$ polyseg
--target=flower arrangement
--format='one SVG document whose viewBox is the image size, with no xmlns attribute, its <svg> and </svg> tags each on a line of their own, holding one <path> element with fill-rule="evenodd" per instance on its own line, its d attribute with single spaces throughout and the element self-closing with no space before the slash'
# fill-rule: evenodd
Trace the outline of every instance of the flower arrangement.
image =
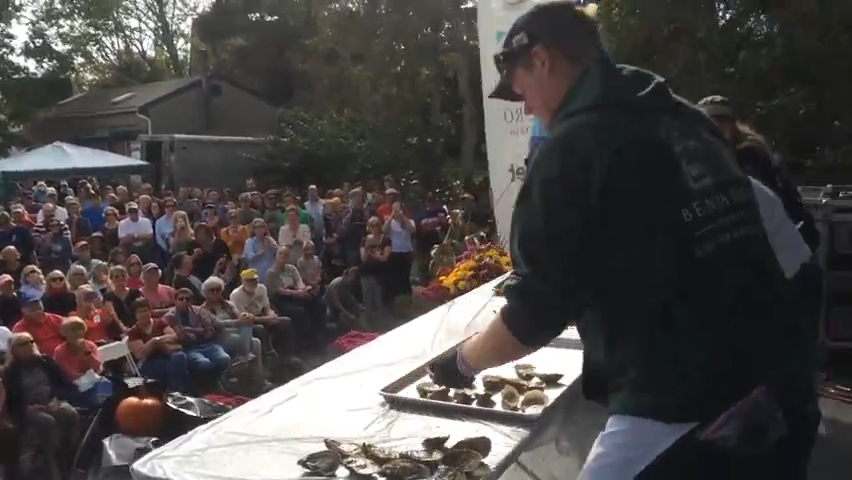
<svg viewBox="0 0 852 480">
<path fill-rule="evenodd" d="M 438 267 L 435 279 L 422 291 L 421 296 L 434 300 L 449 300 L 468 292 L 510 271 L 512 267 L 510 256 L 504 248 L 489 242 L 482 241 L 480 235 L 470 235 L 464 239 L 464 249 L 452 266 L 446 266 Z M 439 246 L 433 252 L 433 258 L 444 253 Z"/>
</svg>

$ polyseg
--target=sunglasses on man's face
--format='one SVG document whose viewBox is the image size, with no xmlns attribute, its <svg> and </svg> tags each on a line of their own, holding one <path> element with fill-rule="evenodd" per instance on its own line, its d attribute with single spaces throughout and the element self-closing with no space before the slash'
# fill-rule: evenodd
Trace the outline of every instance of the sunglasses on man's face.
<svg viewBox="0 0 852 480">
<path fill-rule="evenodd" d="M 50 278 L 49 281 L 53 283 L 61 283 L 65 281 L 65 279 L 60 277 L 53 277 L 55 278 Z"/>
<path fill-rule="evenodd" d="M 129 267 L 141 267 L 142 265 L 141 263 L 137 262 L 133 262 L 128 264 Z"/>
<path fill-rule="evenodd" d="M 187 302 L 191 300 L 191 298 L 187 296 L 178 296 L 180 297 L 176 297 L 176 301 L 181 302 Z"/>
</svg>

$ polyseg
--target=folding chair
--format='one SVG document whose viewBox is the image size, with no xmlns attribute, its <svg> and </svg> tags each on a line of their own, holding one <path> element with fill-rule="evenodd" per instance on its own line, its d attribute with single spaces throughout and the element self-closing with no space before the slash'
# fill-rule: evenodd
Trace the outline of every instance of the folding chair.
<svg viewBox="0 0 852 480">
<path fill-rule="evenodd" d="M 128 340 L 125 338 L 120 341 L 109 343 L 98 348 L 99 355 L 103 363 L 124 358 L 129 366 L 134 376 L 141 377 L 141 372 L 140 372 L 133 356 L 128 347 Z"/>
</svg>

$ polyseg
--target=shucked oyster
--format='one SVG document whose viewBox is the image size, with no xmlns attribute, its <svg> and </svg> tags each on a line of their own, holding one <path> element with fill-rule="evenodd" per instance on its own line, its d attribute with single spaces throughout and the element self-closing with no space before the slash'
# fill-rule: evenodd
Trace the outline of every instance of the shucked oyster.
<svg viewBox="0 0 852 480">
<path fill-rule="evenodd" d="M 521 380 L 528 381 L 534 378 L 535 374 L 535 366 L 530 364 L 515 364 L 514 369 L 516 374 Z"/>
<path fill-rule="evenodd" d="M 381 468 L 378 463 L 364 457 L 354 456 L 342 459 L 342 465 L 352 473 L 359 476 L 368 476 L 376 474 L 381 470 Z"/>
<path fill-rule="evenodd" d="M 545 390 L 546 386 L 545 382 L 538 378 L 535 377 L 528 381 L 526 387 L 526 391 L 535 390 Z"/>
<path fill-rule="evenodd" d="M 547 385 L 553 385 L 558 383 L 564 376 L 564 374 L 554 373 L 540 373 L 536 372 L 535 376 L 542 381 Z"/>
<path fill-rule="evenodd" d="M 484 375 L 481 379 L 484 389 L 486 393 L 494 394 L 498 393 L 505 387 L 505 383 L 503 378 L 499 376 L 495 375 Z"/>
<path fill-rule="evenodd" d="M 442 465 L 436 471 L 432 477 L 430 477 L 430 480 L 467 480 L 466 474 L 448 466 Z"/>
<path fill-rule="evenodd" d="M 380 474 L 385 477 L 391 480 L 418 480 L 430 478 L 431 472 L 429 466 L 405 459 L 398 459 L 387 463 L 381 467 Z"/>
<path fill-rule="evenodd" d="M 481 436 L 476 437 L 471 437 L 460 440 L 451 447 L 451 450 L 470 450 L 480 454 L 483 459 L 490 455 L 492 448 L 492 442 L 489 437 Z"/>
<path fill-rule="evenodd" d="M 476 406 L 484 408 L 494 408 L 496 405 L 496 401 L 492 398 L 492 394 L 485 392 L 476 394 L 475 403 Z"/>
<path fill-rule="evenodd" d="M 443 389 L 445 387 L 438 386 L 437 384 L 430 382 L 423 382 L 416 385 L 415 387 L 420 398 L 429 398 L 433 393 Z"/>
<path fill-rule="evenodd" d="M 406 459 L 432 466 L 437 466 L 443 457 L 444 453 L 443 451 L 434 449 L 429 450 L 425 449 L 414 449 L 400 452 L 400 458 Z"/>
<path fill-rule="evenodd" d="M 507 385 L 503 390 L 500 395 L 501 399 L 501 405 L 504 410 L 513 411 L 517 411 L 519 407 L 520 398 L 520 394 L 516 388 Z"/>
<path fill-rule="evenodd" d="M 530 413 L 540 413 L 547 406 L 549 399 L 543 391 L 537 390 L 531 390 L 524 394 L 521 398 L 519 403 L 519 407 L 522 411 Z"/>
<path fill-rule="evenodd" d="M 370 444 L 365 444 L 363 450 L 365 457 L 376 462 L 381 465 L 400 458 L 400 454 L 398 451 L 391 449 L 377 446 Z"/>
<path fill-rule="evenodd" d="M 341 464 L 341 460 L 339 456 L 336 452 L 329 450 L 325 450 L 312 453 L 298 460 L 297 464 L 308 471 L 317 475 L 330 477 L 335 476 L 336 472 Z"/>
<path fill-rule="evenodd" d="M 422 443 L 423 448 L 427 450 L 440 450 L 445 448 L 446 444 L 450 437 L 448 436 L 438 436 L 436 437 L 430 437 L 423 440 Z"/>
<path fill-rule="evenodd" d="M 476 469 L 483 460 L 483 457 L 478 453 L 472 450 L 464 449 L 457 449 L 453 448 L 445 453 L 442 459 L 442 464 L 452 468 L 461 472 L 468 472 Z"/>
<path fill-rule="evenodd" d="M 453 402 L 464 405 L 469 405 L 473 403 L 475 399 L 475 392 L 472 390 L 458 389 L 453 392 L 452 397 Z"/>
<path fill-rule="evenodd" d="M 335 452 L 342 458 L 350 456 L 356 456 L 362 454 L 363 445 L 358 443 L 346 442 L 342 442 L 332 439 L 324 439 L 324 443 L 327 449 Z"/>
<path fill-rule="evenodd" d="M 434 391 L 429 394 L 428 398 L 431 400 L 439 401 L 443 402 L 447 402 L 451 401 L 451 389 L 444 387 L 439 387 L 439 389 Z"/>
</svg>

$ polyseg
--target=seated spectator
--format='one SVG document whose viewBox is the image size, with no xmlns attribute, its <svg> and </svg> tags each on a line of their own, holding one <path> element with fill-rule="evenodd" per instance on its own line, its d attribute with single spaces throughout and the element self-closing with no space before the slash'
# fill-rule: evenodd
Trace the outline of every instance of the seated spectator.
<svg viewBox="0 0 852 480">
<path fill-rule="evenodd" d="M 56 270 L 49 273 L 47 277 L 47 288 L 42 299 L 43 306 L 46 312 L 62 316 L 68 316 L 76 307 L 76 299 L 74 294 L 69 290 L 65 275 L 61 271 Z"/>
<path fill-rule="evenodd" d="M 109 259 L 107 263 L 111 266 L 114 265 L 123 265 L 126 260 L 126 255 L 124 251 L 120 247 L 116 247 L 111 250 L 109 254 Z"/>
<path fill-rule="evenodd" d="M 95 264 L 98 260 L 93 258 L 90 245 L 88 241 L 78 241 L 74 247 L 74 251 L 76 259 L 71 266 L 80 266 L 84 268 L 87 275 L 90 275 Z"/>
<path fill-rule="evenodd" d="M 131 308 L 136 318 L 135 323 L 128 333 L 128 346 L 139 365 L 139 369 L 144 376 L 157 381 L 169 392 L 190 393 L 191 389 L 187 355 L 183 351 L 179 340 L 175 332 L 163 318 L 152 318 L 152 309 L 145 299 L 141 298 L 136 300 L 131 304 Z"/>
<path fill-rule="evenodd" d="M 127 282 L 127 287 L 131 289 L 141 289 L 143 285 L 142 274 L 143 268 L 142 270 L 143 264 L 139 256 L 135 254 L 131 254 L 127 258 L 125 262 L 128 277 Z"/>
<path fill-rule="evenodd" d="M 218 276 L 222 275 L 227 264 L 230 260 L 230 254 L 227 245 L 220 239 L 215 234 L 212 228 L 205 223 L 201 223 L 196 226 L 194 231 L 196 246 L 192 255 L 192 274 L 199 279 L 205 279 L 214 275 Z"/>
<path fill-rule="evenodd" d="M 109 265 L 108 263 L 95 260 L 90 274 L 90 284 L 95 292 L 98 294 L 99 298 L 102 298 L 111 289 L 109 278 Z"/>
<path fill-rule="evenodd" d="M 263 298 L 275 305 L 275 310 L 281 315 L 291 319 L 298 338 L 308 346 L 315 345 L 319 338 L 319 333 L 325 328 L 322 323 L 315 322 L 311 315 L 312 304 L 315 299 L 304 283 L 298 269 L 290 261 L 290 250 L 286 247 L 281 247 L 275 257 L 275 263 L 266 274 L 266 285 L 257 286 L 251 277 L 251 271 L 243 272 L 243 284 L 231 293 L 231 299 L 242 311 L 241 304 L 258 297 Z M 249 297 L 245 301 L 242 297 Z"/>
<path fill-rule="evenodd" d="M 128 277 L 126 269 L 120 265 L 115 265 L 110 267 L 109 274 L 110 290 L 104 295 L 103 299 L 104 307 L 107 311 L 114 312 L 118 319 L 128 328 L 132 326 L 135 322 L 135 315 L 130 306 L 136 299 L 143 298 L 140 290 L 128 288 Z"/>
<path fill-rule="evenodd" d="M 21 284 L 20 290 L 22 295 L 41 299 L 44 294 L 46 288 L 46 284 L 44 276 L 40 268 L 35 265 L 27 265 L 22 271 Z"/>
<path fill-rule="evenodd" d="M 63 320 L 60 316 L 50 313 L 45 313 L 40 299 L 21 296 L 20 301 L 22 312 L 22 319 L 16 323 L 12 329 L 13 333 L 26 333 L 35 341 L 36 345 L 40 351 L 47 355 L 52 355 L 58 345 L 65 341 L 60 329 Z"/>
<path fill-rule="evenodd" d="M 91 251 L 89 258 L 93 258 L 105 262 L 109 261 L 109 255 L 112 248 L 108 242 L 103 232 L 99 231 L 95 231 L 91 236 L 89 240 L 89 247 Z"/>
<path fill-rule="evenodd" d="M 219 336 L 218 341 L 232 357 L 239 357 L 248 358 L 249 354 L 253 355 L 250 364 L 250 372 L 253 385 L 261 392 L 271 386 L 266 381 L 262 360 L 263 352 L 261 340 L 253 336 L 255 323 L 254 316 L 246 312 L 240 313 L 234 304 L 223 297 L 224 285 L 223 280 L 217 277 L 209 277 L 202 285 L 202 292 L 205 297 L 205 302 L 200 306 L 209 312 L 215 319 Z M 257 325 L 262 330 L 263 326 Z"/>
<path fill-rule="evenodd" d="M 160 283 L 161 275 L 161 271 L 157 265 L 153 263 L 148 263 L 143 266 L 143 286 L 140 290 L 140 292 L 152 308 L 152 318 L 160 318 L 170 309 L 175 305 L 175 293 L 173 288 Z"/>
<path fill-rule="evenodd" d="M 307 241 L 304 246 L 302 256 L 297 260 L 296 264 L 303 281 L 305 285 L 315 292 L 320 292 L 322 281 L 322 264 L 319 258 L 315 253 L 315 244 L 311 241 Z"/>
<path fill-rule="evenodd" d="M 86 240 L 93 234 L 93 228 L 89 219 L 82 215 L 80 203 L 78 198 L 70 197 L 65 200 L 65 206 L 67 207 L 69 216 L 67 222 L 71 235 L 71 242 L 77 242 L 82 240 Z"/>
<path fill-rule="evenodd" d="M 366 325 L 361 317 L 365 312 L 365 308 L 358 301 L 354 293 L 357 289 L 357 285 L 359 273 L 357 266 L 348 269 L 340 276 L 335 278 L 327 285 L 324 297 L 325 302 L 328 308 L 329 316 L 329 321 L 338 324 L 342 324 L 352 329 L 362 331 L 366 330 Z"/>
<path fill-rule="evenodd" d="M 0 468 L 6 480 L 19 480 L 19 468 L 21 449 L 21 436 L 19 431 L 8 417 L 6 410 L 6 393 L 0 378 Z M 7 345 L 5 341 L 2 345 L 4 356 Z"/>
<path fill-rule="evenodd" d="M 14 279 L 9 275 L 3 273 L 0 277 L 0 324 L 10 329 L 21 317 L 21 312 L 20 301 L 16 292 Z"/>
<path fill-rule="evenodd" d="M 185 253 L 177 253 L 172 257 L 171 266 L 174 271 L 174 275 L 172 283 L 172 287 L 176 290 L 187 289 L 193 293 L 193 305 L 200 305 L 204 300 L 201 290 L 202 281 L 192 274 L 192 268 L 193 264 L 192 257 Z"/>
<path fill-rule="evenodd" d="M 114 312 L 96 307 L 100 300 L 96 292 L 89 285 L 84 285 L 77 289 L 75 293 L 76 299 L 76 310 L 71 314 L 81 318 L 85 321 L 87 328 L 86 335 L 86 339 L 91 341 L 98 345 L 106 344 L 120 339 L 126 332 L 126 328 L 117 318 Z"/>
<path fill-rule="evenodd" d="M 118 225 L 118 231 L 119 245 L 121 249 L 125 254 L 134 253 L 142 257 L 150 259 L 153 258 L 153 252 L 155 247 L 153 226 L 152 221 L 140 214 L 139 206 L 134 202 L 128 202 L 125 206 L 127 217 L 120 221 Z"/>
<path fill-rule="evenodd" d="M 10 418 L 19 431 L 26 430 L 27 436 L 33 439 L 46 464 L 48 477 L 44 480 L 61 480 L 63 471 L 70 466 L 80 432 L 80 419 L 75 409 L 66 401 L 75 396 L 76 390 L 53 359 L 41 354 L 32 337 L 27 333 L 17 333 L 11 338 L 9 346 L 9 356 L 2 380 L 6 396 L 6 406 Z"/>
<path fill-rule="evenodd" d="M 308 224 L 300 223 L 300 209 L 294 205 L 289 205 L 285 210 L 286 223 L 280 227 L 278 238 L 278 244 L 282 247 L 286 246 L 291 248 L 293 263 L 302 256 L 303 245 L 312 240 L 312 235 Z"/>
<path fill-rule="evenodd" d="M 13 278 L 15 289 L 20 288 L 20 283 L 22 276 L 22 271 L 26 265 L 22 263 L 20 255 L 17 249 L 13 246 L 6 246 L 0 252 L 0 274 L 8 274 Z"/>
<path fill-rule="evenodd" d="M 220 237 L 227 245 L 232 258 L 241 258 L 244 251 L 245 244 L 251 234 L 248 227 L 239 223 L 237 216 L 237 211 L 232 209 L 227 212 L 228 225 L 220 230 Z"/>
<path fill-rule="evenodd" d="M 216 336 L 214 318 L 205 310 L 200 307 L 192 305 L 193 298 L 193 292 L 187 288 L 177 289 L 175 297 L 176 303 L 162 318 L 170 325 L 177 335 L 183 349 L 187 356 L 190 372 L 202 374 L 208 382 L 216 382 L 231 364 L 231 358 L 220 345 L 215 342 Z"/>
<path fill-rule="evenodd" d="M 72 265 L 69 269 L 67 274 L 68 288 L 70 292 L 75 292 L 80 286 L 89 284 L 87 270 L 81 265 Z"/>
<path fill-rule="evenodd" d="M 74 252 L 70 239 L 62 234 L 61 223 L 56 219 L 51 219 L 48 225 L 46 233 L 40 240 L 38 252 L 38 258 L 42 266 L 48 270 L 56 270 L 67 271 L 71 264 Z"/>
<path fill-rule="evenodd" d="M 85 339 L 87 327 L 85 322 L 79 317 L 71 316 L 63 321 L 61 328 L 62 333 L 66 340 L 55 349 L 53 357 L 66 376 L 76 387 L 80 394 L 73 399 L 68 400 L 77 407 L 95 409 L 100 406 L 104 399 L 100 394 L 104 391 L 111 392 L 111 381 L 100 376 L 103 370 L 103 365 L 100 359 L 98 347 L 92 342 Z"/>
</svg>

